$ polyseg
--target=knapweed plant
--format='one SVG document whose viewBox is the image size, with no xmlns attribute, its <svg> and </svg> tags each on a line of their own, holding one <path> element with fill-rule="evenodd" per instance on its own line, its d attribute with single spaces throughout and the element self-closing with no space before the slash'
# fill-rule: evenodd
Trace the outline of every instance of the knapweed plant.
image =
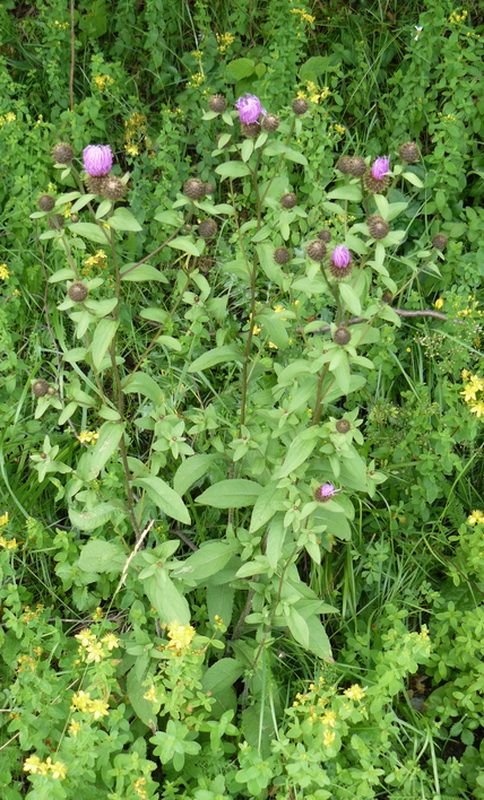
<svg viewBox="0 0 484 800">
<path fill-rule="evenodd" d="M 364 152 L 346 153 L 317 181 L 307 176 L 308 160 L 297 144 L 312 120 L 304 96 L 276 110 L 251 93 L 232 104 L 216 93 L 202 117 L 213 144 L 190 176 L 150 219 L 137 218 L 128 204 L 136 188 L 119 168 L 109 143 L 86 145 L 81 158 L 67 142 L 56 143 L 52 156 L 66 191 L 56 196 L 39 186 L 38 210 L 33 213 L 44 277 L 45 357 L 29 380 L 37 420 L 47 421 L 51 431 L 23 469 L 37 472 L 38 490 L 52 511 L 44 526 L 30 516 L 22 534 L 2 537 L 2 555 L 10 589 L 5 596 L 6 659 L 12 686 L 3 695 L 12 755 L 2 776 L 16 775 L 7 799 L 28 798 L 200 798 L 250 797 L 371 798 L 387 791 L 437 791 L 433 780 L 408 763 L 405 741 L 412 723 L 400 720 L 391 705 L 405 694 L 406 676 L 430 658 L 427 627 L 410 633 L 395 614 L 370 667 L 359 666 L 361 681 L 335 666 L 327 629 L 343 613 L 330 557 L 339 553 L 343 573 L 356 518 L 384 480 L 360 429 L 368 374 L 375 366 L 368 353 L 384 325 L 400 325 L 399 294 L 422 275 L 438 275 L 439 243 L 409 237 L 426 174 L 417 143 L 387 141 L 387 152 L 376 158 Z M 27 610 L 13 580 L 12 562 L 35 573 L 38 550 L 44 551 L 44 570 L 56 574 L 58 599 L 65 605 L 65 623 L 42 607 Z M 289 652 L 294 660 L 310 658 L 314 682 L 288 702 L 277 677 Z M 430 725 L 423 736 L 413 725 L 424 753 L 439 733 Z M 439 222 L 427 221 L 435 237 Z"/>
</svg>

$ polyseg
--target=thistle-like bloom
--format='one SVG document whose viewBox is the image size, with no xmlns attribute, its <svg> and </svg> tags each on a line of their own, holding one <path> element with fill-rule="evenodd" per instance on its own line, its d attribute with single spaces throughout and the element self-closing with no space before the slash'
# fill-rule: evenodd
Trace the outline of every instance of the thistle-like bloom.
<svg viewBox="0 0 484 800">
<path fill-rule="evenodd" d="M 371 174 L 374 179 L 378 180 L 382 180 L 390 172 L 389 167 L 390 163 L 390 159 L 386 157 L 378 157 L 374 162 L 371 168 Z"/>
<path fill-rule="evenodd" d="M 97 177 L 103 176 L 108 174 L 112 166 L 113 160 L 113 155 L 109 145 L 88 145 L 83 151 L 83 157 L 84 169 L 90 176 Z"/>
<path fill-rule="evenodd" d="M 336 489 L 332 483 L 328 482 L 317 488 L 314 494 L 314 499 L 318 502 L 326 502 L 332 498 L 336 493 L 340 491 Z"/>
<path fill-rule="evenodd" d="M 257 96 L 251 94 L 247 94 L 243 97 L 240 97 L 235 104 L 239 114 L 240 123 L 249 124 L 257 122 L 260 116 L 268 113 L 262 107 L 260 100 Z"/>
<path fill-rule="evenodd" d="M 337 245 L 334 249 L 332 254 L 331 259 L 335 267 L 342 269 L 346 269 L 349 265 L 351 261 L 351 253 L 345 246 L 341 245 Z"/>
</svg>

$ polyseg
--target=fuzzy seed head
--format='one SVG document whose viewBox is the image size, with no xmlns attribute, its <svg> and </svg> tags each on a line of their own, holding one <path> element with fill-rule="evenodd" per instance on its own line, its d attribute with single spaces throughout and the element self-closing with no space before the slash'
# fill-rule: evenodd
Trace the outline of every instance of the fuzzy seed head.
<svg viewBox="0 0 484 800">
<path fill-rule="evenodd" d="M 350 174 L 355 177 L 362 177 L 365 173 L 367 168 L 365 160 L 359 156 L 355 156 L 351 158 L 350 170 Z"/>
<path fill-rule="evenodd" d="M 286 247 L 282 246 L 275 249 L 274 254 L 274 259 L 277 264 L 283 265 L 289 262 L 291 256 L 289 251 Z"/>
<path fill-rule="evenodd" d="M 368 171 L 364 179 L 364 185 L 368 192 L 375 194 L 384 192 L 387 189 L 390 182 L 390 179 L 388 175 L 383 176 L 380 180 L 373 177 L 371 171 Z"/>
<path fill-rule="evenodd" d="M 201 222 L 198 227 L 198 232 L 199 236 L 205 239 L 209 239 L 213 238 L 216 234 L 218 229 L 217 223 L 212 219 L 206 219 Z"/>
<path fill-rule="evenodd" d="M 326 229 L 322 229 L 318 234 L 318 238 L 325 243 L 329 243 L 332 239 L 332 235 L 330 231 Z"/>
<path fill-rule="evenodd" d="M 381 299 L 383 303 L 387 304 L 391 303 L 393 299 L 393 294 L 389 291 L 385 291 L 382 295 Z"/>
<path fill-rule="evenodd" d="M 306 98 L 299 97 L 294 100 L 292 104 L 292 109 L 294 113 L 298 115 L 302 115 L 307 112 L 308 108 L 308 104 Z"/>
<path fill-rule="evenodd" d="M 336 167 L 341 174 L 350 174 L 351 170 L 351 166 L 352 158 L 348 156 L 341 156 L 338 160 Z"/>
<path fill-rule="evenodd" d="M 336 429 L 338 433 L 345 434 L 350 430 L 351 426 L 348 420 L 345 419 L 341 419 L 336 422 Z"/>
<path fill-rule="evenodd" d="M 448 238 L 444 235 L 439 233 L 432 239 L 432 243 L 433 247 L 441 251 L 445 250 L 448 242 Z"/>
<path fill-rule="evenodd" d="M 65 143 L 58 143 L 52 150 L 52 157 L 55 163 L 66 165 L 70 164 L 74 157 L 74 152 L 72 148 L 69 144 Z"/>
<path fill-rule="evenodd" d="M 183 192 L 189 199 L 194 200 L 198 200 L 202 198 L 205 194 L 205 184 L 200 179 L 196 178 L 192 178 L 184 182 L 183 188 Z"/>
<path fill-rule="evenodd" d="M 378 240 L 382 239 L 388 234 L 389 230 L 389 226 L 387 222 L 381 217 L 377 215 L 372 215 L 374 216 L 369 217 L 367 221 L 369 232 L 373 239 Z"/>
<path fill-rule="evenodd" d="M 306 249 L 307 254 L 311 260 L 318 262 L 322 261 L 326 255 L 327 250 L 324 242 L 318 239 L 309 243 Z"/>
<path fill-rule="evenodd" d="M 242 135 L 248 138 L 256 138 L 261 131 L 261 127 L 258 122 L 248 123 L 249 124 L 243 123 L 241 125 L 241 129 Z"/>
<path fill-rule="evenodd" d="M 60 214 L 56 214 L 48 218 L 48 223 L 49 227 L 55 230 L 59 230 L 63 227 L 65 222 L 64 217 Z"/>
<path fill-rule="evenodd" d="M 69 298 L 75 302 L 83 302 L 87 298 L 88 294 L 88 290 L 84 283 L 80 282 L 75 282 L 68 288 L 68 294 Z"/>
<path fill-rule="evenodd" d="M 204 183 L 204 190 L 206 195 L 213 195 L 215 191 L 215 186 L 216 185 L 211 182 L 208 182 Z"/>
<path fill-rule="evenodd" d="M 399 152 L 400 158 L 407 163 L 415 163 L 419 160 L 420 156 L 418 145 L 414 141 L 410 141 L 405 143 L 400 147 Z"/>
<path fill-rule="evenodd" d="M 333 341 L 337 344 L 341 346 L 345 346 L 350 342 L 351 338 L 351 334 L 349 330 L 343 326 L 338 327 L 333 336 Z"/>
<path fill-rule="evenodd" d="M 280 123 L 279 116 L 272 114 L 267 114 L 264 118 L 262 123 L 262 127 L 265 131 L 270 132 L 275 132 L 278 128 Z"/>
<path fill-rule="evenodd" d="M 43 211 L 50 211 L 54 208 L 55 204 L 55 199 L 51 195 L 45 194 L 39 198 L 37 205 L 38 204 L 39 209 Z"/>
<path fill-rule="evenodd" d="M 101 196 L 114 202 L 121 199 L 126 194 L 126 187 L 122 181 L 116 176 L 108 176 L 102 179 L 101 192 Z"/>
<path fill-rule="evenodd" d="M 86 187 L 89 193 L 100 196 L 101 194 L 104 182 L 104 177 L 94 176 L 88 176 L 85 181 Z"/>
<path fill-rule="evenodd" d="M 281 201 L 281 206 L 286 209 L 291 209 L 297 205 L 297 198 L 296 194 L 292 192 L 288 192 L 282 196 Z"/>
<path fill-rule="evenodd" d="M 223 94 L 218 93 L 211 96 L 208 102 L 209 109 L 217 113 L 221 113 L 225 111 L 227 107 L 227 101 Z"/>
<path fill-rule="evenodd" d="M 39 398 L 44 396 L 48 393 L 49 385 L 46 381 L 42 379 L 38 379 L 33 383 L 31 388 L 34 395 Z"/>
</svg>

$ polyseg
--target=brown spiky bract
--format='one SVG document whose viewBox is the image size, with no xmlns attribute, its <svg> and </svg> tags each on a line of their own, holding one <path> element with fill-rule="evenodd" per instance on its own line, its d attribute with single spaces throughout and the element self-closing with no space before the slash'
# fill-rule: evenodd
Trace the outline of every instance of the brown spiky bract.
<svg viewBox="0 0 484 800">
<path fill-rule="evenodd" d="M 351 338 L 351 334 L 349 330 L 343 326 L 338 327 L 333 336 L 333 341 L 337 344 L 341 346 L 345 346 L 350 342 Z"/>
<path fill-rule="evenodd" d="M 390 229 L 388 224 L 382 217 L 377 215 L 373 215 L 367 219 L 367 223 L 369 230 L 369 232 L 373 239 L 378 240 L 383 239 L 388 233 Z"/>
<path fill-rule="evenodd" d="M 291 209 L 297 205 L 297 198 L 296 194 L 292 192 L 288 192 L 281 197 L 281 206 L 286 209 Z"/>
<path fill-rule="evenodd" d="M 275 262 L 281 265 L 288 263 L 291 257 L 289 250 L 286 247 L 282 246 L 277 248 L 274 252 L 274 258 Z"/>
<path fill-rule="evenodd" d="M 262 128 L 267 132 L 275 132 L 278 128 L 280 123 L 279 116 L 272 114 L 267 114 L 264 118 L 262 124 Z"/>
<path fill-rule="evenodd" d="M 415 141 L 410 141 L 403 144 L 399 149 L 399 155 L 401 159 L 407 163 L 416 163 L 420 158 L 420 154 L 418 146 Z"/>
<path fill-rule="evenodd" d="M 221 113 L 225 111 L 227 107 L 227 102 L 225 96 L 219 93 L 218 93 L 211 96 L 208 102 L 209 109 L 217 113 Z"/>
<path fill-rule="evenodd" d="M 184 182 L 183 189 L 183 193 L 187 197 L 192 200 L 198 200 L 205 196 L 205 183 L 197 178 L 191 178 Z"/>
<path fill-rule="evenodd" d="M 84 283 L 78 281 L 71 284 L 68 290 L 68 294 L 69 298 L 75 302 L 83 302 L 87 298 L 88 294 L 88 289 Z"/>
<path fill-rule="evenodd" d="M 331 232 L 327 229 L 322 229 L 318 234 L 318 238 L 322 241 L 326 243 L 330 242 L 332 238 L 332 236 Z"/>
<path fill-rule="evenodd" d="M 123 197 L 126 192 L 126 187 L 122 181 L 116 176 L 108 176 L 103 179 L 101 190 L 101 196 L 114 202 L 115 202 Z"/>
<path fill-rule="evenodd" d="M 441 251 L 445 250 L 448 242 L 448 238 L 444 235 L 439 233 L 433 237 L 432 242 L 433 247 Z"/>
<path fill-rule="evenodd" d="M 74 157 L 74 152 L 72 148 L 69 144 L 65 143 L 58 143 L 52 150 L 52 157 L 55 163 L 66 165 L 70 164 Z"/>
<path fill-rule="evenodd" d="M 327 251 L 325 243 L 322 240 L 318 239 L 309 243 L 306 249 L 307 254 L 311 260 L 318 262 L 322 261 L 326 255 Z"/>
<path fill-rule="evenodd" d="M 305 98 L 299 97 L 294 100 L 292 104 L 292 109 L 295 114 L 301 115 L 307 112 L 309 106 L 307 101 Z"/>
<path fill-rule="evenodd" d="M 51 195 L 45 194 L 39 198 L 37 203 L 40 210 L 47 212 L 52 210 L 55 205 L 55 199 Z"/>
<path fill-rule="evenodd" d="M 216 234 L 218 229 L 217 223 L 212 219 L 206 219 L 201 222 L 198 227 L 197 231 L 199 236 L 205 239 L 213 238 Z"/>
<path fill-rule="evenodd" d="M 365 174 L 367 167 L 365 160 L 359 156 L 355 156 L 350 159 L 350 174 L 354 177 L 361 177 Z"/>
<path fill-rule="evenodd" d="M 341 419 L 336 422 L 336 429 L 338 433 L 345 434 L 350 430 L 351 426 L 348 420 L 345 419 Z"/>
<path fill-rule="evenodd" d="M 378 193 L 382 193 L 388 188 L 390 181 L 389 175 L 385 175 L 381 180 L 376 179 L 372 176 L 371 171 L 368 171 L 364 179 L 364 184 L 367 191 L 374 194 Z"/>
<path fill-rule="evenodd" d="M 46 381 L 42 379 L 38 379 L 33 383 L 31 388 L 34 395 L 39 398 L 44 396 L 48 393 L 49 385 Z"/>
</svg>

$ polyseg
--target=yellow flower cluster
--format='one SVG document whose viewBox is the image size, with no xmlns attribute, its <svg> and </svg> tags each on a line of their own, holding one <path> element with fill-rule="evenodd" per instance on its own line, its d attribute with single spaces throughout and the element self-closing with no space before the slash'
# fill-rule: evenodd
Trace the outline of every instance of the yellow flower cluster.
<svg viewBox="0 0 484 800">
<path fill-rule="evenodd" d="M 78 651 L 82 659 L 86 663 L 98 663 L 104 659 L 109 657 L 111 651 L 119 645 L 119 639 L 112 633 L 105 634 L 99 641 L 89 627 L 85 628 L 74 636 L 80 643 Z"/>
<path fill-rule="evenodd" d="M 59 22 L 58 20 L 54 20 L 54 22 L 53 24 L 60 30 L 66 29 L 69 28 L 70 24 L 69 22 Z"/>
<path fill-rule="evenodd" d="M 305 98 L 308 96 L 311 102 L 318 104 L 324 101 L 331 93 L 329 87 L 325 86 L 322 90 L 312 81 L 308 81 L 306 84 L 306 91 L 299 91 L 296 96 Z"/>
<path fill-rule="evenodd" d="M 448 20 L 450 24 L 456 24 L 460 22 L 464 22 L 468 15 L 468 11 L 464 10 L 460 13 L 455 9 L 449 16 Z"/>
<path fill-rule="evenodd" d="M 44 606 L 41 604 L 37 604 L 34 612 L 29 605 L 24 606 L 23 609 L 22 620 L 23 624 L 27 624 L 29 622 L 33 619 L 39 618 L 40 614 L 43 610 Z"/>
<path fill-rule="evenodd" d="M 0 116 L 0 127 L 8 123 L 14 122 L 17 118 L 15 114 L 11 112 L 7 112 L 4 116 Z"/>
<path fill-rule="evenodd" d="M 89 256 L 84 260 L 83 264 L 83 268 L 82 272 L 84 276 L 89 276 L 95 268 L 103 269 L 107 267 L 107 255 L 103 249 L 98 249 L 94 255 Z"/>
<path fill-rule="evenodd" d="M 96 442 L 99 437 L 99 433 L 94 431 L 82 431 L 77 437 L 78 441 L 82 444 L 91 444 Z"/>
<path fill-rule="evenodd" d="M 8 524 L 9 520 L 9 515 L 8 511 L 5 511 L 0 517 L 0 528 L 4 527 Z"/>
<path fill-rule="evenodd" d="M 59 761 L 53 762 L 50 756 L 43 762 L 36 754 L 27 758 L 24 763 L 23 770 L 32 774 L 48 775 L 55 779 L 65 779 L 67 772 L 67 767 L 63 762 Z"/>
<path fill-rule="evenodd" d="M 192 74 L 190 80 L 186 83 L 187 88 L 196 88 L 200 86 L 204 82 L 205 78 L 204 74 L 201 71 L 196 73 Z"/>
<path fill-rule="evenodd" d="M 105 74 L 104 75 L 94 76 L 93 80 L 97 88 L 101 91 L 105 90 L 106 85 L 110 85 L 114 83 L 114 81 L 109 75 Z"/>
<path fill-rule="evenodd" d="M 467 523 L 472 526 L 480 524 L 484 524 L 484 513 L 479 510 L 475 510 L 467 517 Z"/>
<path fill-rule="evenodd" d="M 159 699 L 157 695 L 155 686 L 153 685 L 143 694 L 143 699 L 153 703 L 158 703 Z"/>
<path fill-rule="evenodd" d="M 468 382 L 464 385 L 464 390 L 460 394 L 464 396 L 464 400 L 470 407 L 470 411 L 475 414 L 479 418 L 484 416 L 484 399 L 477 397 L 478 393 L 484 393 L 484 379 L 476 375 L 471 375 L 466 369 L 461 372 L 463 379 Z"/>
<path fill-rule="evenodd" d="M 147 117 L 140 112 L 133 112 L 124 123 L 126 129 L 125 134 L 125 152 L 129 155 L 134 156 L 138 155 L 140 151 L 140 146 L 144 149 L 150 149 L 153 143 L 148 139 L 146 134 L 147 128 Z"/>
<path fill-rule="evenodd" d="M 298 14 L 303 21 L 308 22 L 308 24 L 310 24 L 314 23 L 315 19 L 315 17 L 308 13 L 306 9 L 300 8 L 293 8 L 295 9 L 291 9 L 291 13 L 296 14 Z"/>
<path fill-rule="evenodd" d="M 195 629 L 190 625 L 181 625 L 176 621 L 167 625 L 167 635 L 170 641 L 167 647 L 173 650 L 176 654 L 180 654 L 188 649 L 196 633 Z"/>
<path fill-rule="evenodd" d="M 0 548 L 8 550 L 14 550 L 18 546 L 17 542 L 15 538 L 9 539 L 4 538 L 6 537 L 0 536 Z M 7 522 L 8 520 L 8 514 L 2 516 L 4 517 L 7 516 Z"/>
<path fill-rule="evenodd" d="M 69 725 L 68 730 L 69 734 L 75 738 L 78 734 L 81 729 L 81 725 L 78 721 L 74 720 L 72 720 Z"/>
<path fill-rule="evenodd" d="M 146 784 L 146 780 L 143 776 L 134 781 L 133 787 L 137 795 L 143 800 L 148 800 L 148 795 L 145 789 L 143 788 Z"/>
<path fill-rule="evenodd" d="M 7 267 L 6 263 L 2 263 L 1 265 L 0 263 L 0 279 L 6 280 L 10 277 L 10 273 Z"/>
<path fill-rule="evenodd" d="M 362 700 L 365 696 L 365 692 L 359 684 L 355 684 L 344 690 L 343 694 L 351 700 L 358 702 Z"/>
<path fill-rule="evenodd" d="M 336 125 L 333 125 L 333 129 L 338 133 L 339 133 L 342 135 L 344 135 L 346 133 L 346 129 L 342 126 L 338 124 L 334 124 Z"/>
<path fill-rule="evenodd" d="M 72 711 L 80 711 L 81 713 L 92 714 L 94 719 L 97 720 L 104 716 L 108 716 L 109 710 L 108 704 L 100 699 L 91 699 L 89 692 L 85 692 L 81 690 L 73 695 L 70 707 Z"/>
<path fill-rule="evenodd" d="M 442 308 L 444 305 L 445 300 L 441 297 L 440 297 L 435 301 L 434 306 L 437 310 L 443 309 Z"/>
<path fill-rule="evenodd" d="M 220 53 L 225 53 L 228 47 L 234 42 L 235 38 L 234 34 L 228 33 L 222 34 L 216 34 L 217 48 Z"/>
<path fill-rule="evenodd" d="M 17 673 L 25 672 L 28 668 L 32 672 L 34 672 L 37 666 L 37 661 L 27 654 L 22 654 L 24 655 L 19 656 L 17 660 Z"/>
</svg>

